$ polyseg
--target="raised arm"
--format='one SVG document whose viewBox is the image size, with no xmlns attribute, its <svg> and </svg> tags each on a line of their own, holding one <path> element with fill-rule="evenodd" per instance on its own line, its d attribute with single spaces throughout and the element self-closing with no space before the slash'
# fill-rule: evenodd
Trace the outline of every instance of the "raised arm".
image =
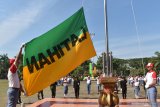
<svg viewBox="0 0 160 107">
<path fill-rule="evenodd" d="M 22 50 L 24 46 L 25 45 L 22 45 L 18 54 L 16 57 L 15 62 L 16 67 L 18 67 L 20 58 L 22 54 Z"/>
</svg>

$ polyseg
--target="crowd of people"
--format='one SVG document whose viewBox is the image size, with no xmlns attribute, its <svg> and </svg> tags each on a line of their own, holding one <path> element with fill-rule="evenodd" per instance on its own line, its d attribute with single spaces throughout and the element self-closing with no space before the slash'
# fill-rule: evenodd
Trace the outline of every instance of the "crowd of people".
<svg viewBox="0 0 160 107">
<path fill-rule="evenodd" d="M 63 86 L 63 90 L 64 98 L 65 98 L 67 97 L 69 88 L 67 87 L 72 86 L 73 86 L 73 87 L 75 94 L 75 98 L 79 98 L 80 88 L 80 80 L 78 76 L 72 78 L 71 76 L 68 76 L 64 77 L 50 85 L 51 95 L 52 98 L 55 98 L 56 96 L 56 86 Z M 91 81 L 92 81 L 90 76 L 85 77 L 83 80 L 86 81 L 87 93 L 88 95 L 91 94 Z M 99 79 L 100 79 L 99 76 L 95 79 L 96 81 L 97 93 L 98 95 L 101 89 L 101 85 Z M 44 98 L 43 90 L 39 91 L 37 94 L 38 100 L 40 100 Z"/>
</svg>

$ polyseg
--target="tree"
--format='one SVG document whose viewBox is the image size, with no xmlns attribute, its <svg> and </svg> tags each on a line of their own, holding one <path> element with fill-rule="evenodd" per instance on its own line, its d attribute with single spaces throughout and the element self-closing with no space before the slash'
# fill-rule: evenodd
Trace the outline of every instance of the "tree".
<svg viewBox="0 0 160 107">
<path fill-rule="evenodd" d="M 9 59 L 7 55 L 8 54 L 2 54 L 4 55 L 0 55 L 0 78 L 2 79 L 7 78 L 7 72 L 9 68 Z"/>
<path fill-rule="evenodd" d="M 156 70 L 158 75 L 160 76 L 160 52 L 156 51 L 155 54 L 157 57 L 154 59 L 156 59 L 155 66 L 155 70 Z"/>
<path fill-rule="evenodd" d="M 70 73 L 70 75 L 74 76 L 85 75 L 89 75 L 89 63 L 91 63 L 91 60 L 88 60 L 86 61 L 79 66 Z"/>
<path fill-rule="evenodd" d="M 160 58 L 160 52 L 157 51 L 153 54 L 157 55 L 158 58 Z"/>
<path fill-rule="evenodd" d="M 123 64 L 123 61 L 122 60 L 117 58 L 113 58 L 113 62 L 112 60 L 113 65 L 113 69 L 114 73 L 113 74 L 117 75 L 121 75 L 121 72 L 124 70 L 121 68 Z"/>
<path fill-rule="evenodd" d="M 102 70 L 103 68 L 103 63 L 102 56 L 99 56 L 97 60 L 97 64 L 96 62 L 97 65 L 96 66 L 98 70 Z"/>
</svg>

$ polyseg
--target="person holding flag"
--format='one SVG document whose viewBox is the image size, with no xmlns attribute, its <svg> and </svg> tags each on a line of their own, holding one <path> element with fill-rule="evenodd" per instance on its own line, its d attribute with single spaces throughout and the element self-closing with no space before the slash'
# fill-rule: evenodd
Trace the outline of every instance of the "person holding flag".
<svg viewBox="0 0 160 107">
<path fill-rule="evenodd" d="M 16 58 L 15 59 L 11 59 L 9 60 L 10 68 L 9 67 L 7 78 L 8 76 L 9 87 L 7 92 L 8 98 L 7 107 L 16 107 L 17 101 L 18 101 L 20 86 L 20 82 L 18 74 L 18 67 L 20 63 L 20 58 L 22 54 L 22 48 L 25 46 L 23 45 L 22 45 L 18 54 Z"/>
</svg>

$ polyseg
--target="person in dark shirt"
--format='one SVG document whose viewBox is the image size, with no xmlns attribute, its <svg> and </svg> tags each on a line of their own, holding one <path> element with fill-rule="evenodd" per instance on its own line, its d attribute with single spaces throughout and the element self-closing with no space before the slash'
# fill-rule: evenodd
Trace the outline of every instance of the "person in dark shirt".
<svg viewBox="0 0 160 107">
<path fill-rule="evenodd" d="M 50 85 L 51 92 L 52 94 L 52 98 L 55 98 L 56 94 L 56 88 L 57 82 L 54 82 L 54 83 Z"/>
<path fill-rule="evenodd" d="M 126 96 L 127 92 L 127 81 L 125 77 L 122 77 L 123 80 L 120 82 L 121 87 L 122 91 L 122 95 L 123 99 L 126 99 L 127 95 Z"/>
<path fill-rule="evenodd" d="M 79 94 L 80 86 L 80 81 L 78 77 L 75 77 L 74 79 L 73 86 L 75 93 L 75 97 L 78 98 L 79 98 Z"/>
<path fill-rule="evenodd" d="M 43 91 L 42 89 L 41 91 L 39 91 L 37 96 L 38 98 L 38 100 L 40 100 L 44 98 Z M 40 97 L 41 95 L 41 99 Z"/>
</svg>

